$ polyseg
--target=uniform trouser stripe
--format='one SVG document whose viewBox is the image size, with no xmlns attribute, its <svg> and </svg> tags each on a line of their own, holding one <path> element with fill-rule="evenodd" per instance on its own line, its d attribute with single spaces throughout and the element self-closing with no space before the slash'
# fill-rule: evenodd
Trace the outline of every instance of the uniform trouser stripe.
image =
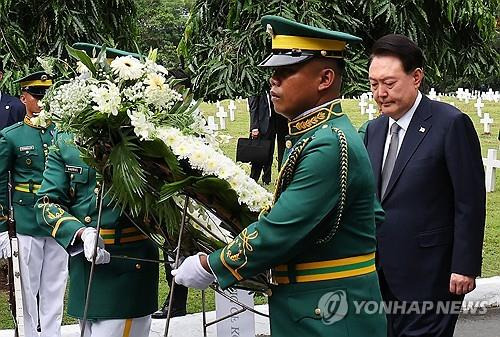
<svg viewBox="0 0 500 337">
<path fill-rule="evenodd" d="M 126 319 L 125 323 L 124 330 L 122 337 L 129 337 L 132 325 L 132 319 Z"/>
</svg>

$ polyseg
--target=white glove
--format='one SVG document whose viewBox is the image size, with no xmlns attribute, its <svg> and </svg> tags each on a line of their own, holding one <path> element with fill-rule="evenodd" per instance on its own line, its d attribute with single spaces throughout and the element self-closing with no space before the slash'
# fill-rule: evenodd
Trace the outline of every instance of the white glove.
<svg viewBox="0 0 500 337">
<path fill-rule="evenodd" d="M 0 233 L 0 259 L 7 258 L 11 257 L 11 245 L 9 236 L 7 231 Z"/>
<path fill-rule="evenodd" d="M 201 264 L 200 255 L 207 255 L 204 253 L 199 253 L 185 259 L 178 269 L 171 270 L 171 273 L 174 277 L 175 282 L 189 288 L 194 288 L 203 290 L 207 288 L 209 285 L 215 281 L 214 275 L 206 271 Z"/>
<path fill-rule="evenodd" d="M 104 248 L 104 242 L 101 236 L 98 234 L 96 229 L 92 227 L 88 227 L 83 230 L 81 235 L 81 239 L 83 242 L 84 250 L 84 254 L 88 261 L 92 262 L 93 257 L 94 253 L 94 249 L 96 240 L 97 240 L 97 252 L 95 262 L 97 264 L 105 264 L 110 262 L 110 254 Z"/>
</svg>

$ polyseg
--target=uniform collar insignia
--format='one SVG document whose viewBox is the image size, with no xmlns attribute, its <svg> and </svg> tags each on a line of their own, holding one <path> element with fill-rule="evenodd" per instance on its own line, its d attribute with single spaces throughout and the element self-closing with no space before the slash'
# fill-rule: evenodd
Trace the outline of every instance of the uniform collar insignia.
<svg viewBox="0 0 500 337">
<path fill-rule="evenodd" d="M 289 131 L 289 135 L 293 136 L 302 134 L 307 132 L 313 129 L 331 119 L 332 115 L 338 116 L 342 115 L 342 112 L 340 102 L 340 98 L 331 102 L 329 106 L 324 106 L 312 111 L 306 115 L 291 121 L 288 123 Z"/>
</svg>

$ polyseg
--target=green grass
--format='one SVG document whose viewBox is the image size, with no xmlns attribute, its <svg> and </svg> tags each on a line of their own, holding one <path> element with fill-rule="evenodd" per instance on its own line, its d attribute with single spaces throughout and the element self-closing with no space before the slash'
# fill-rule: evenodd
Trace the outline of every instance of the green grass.
<svg viewBox="0 0 500 337">
<path fill-rule="evenodd" d="M 483 258 L 483 278 L 499 274 L 500 266 L 500 191 L 487 194 L 487 213 L 486 228 Z M 452 99 L 445 98 L 445 101 L 453 101 L 459 109 L 471 116 L 480 137 L 483 157 L 485 157 L 488 148 L 497 149 L 499 145 L 497 140 L 498 128 L 500 121 L 500 104 L 485 102 L 484 112 L 488 112 L 494 120 L 491 135 L 482 135 L 483 126 L 479 122 L 474 106 L 475 100 L 468 104 Z M 226 125 L 227 129 L 220 133 L 233 137 L 228 143 L 221 145 L 222 150 L 231 158 L 235 159 L 236 144 L 238 137 L 247 137 L 249 133 L 249 116 L 245 101 L 237 101 L 236 120 L 232 123 L 227 118 Z M 342 104 L 344 112 L 348 115 L 355 126 L 359 128 L 366 120 L 366 115 L 359 114 L 358 100 L 344 100 Z M 0 329 L 13 328 L 8 309 L 6 293 L 0 293 Z M 187 312 L 192 313 L 201 312 L 201 291 L 189 290 Z M 168 286 L 165 281 L 164 270 L 161 266 L 159 300 L 162 304 L 168 292 Z M 209 104 L 203 103 L 200 108 L 206 115 L 215 115 L 216 109 L 215 104 Z M 206 292 L 207 304 L 207 310 L 214 310 L 214 294 L 212 290 Z M 272 182 L 269 188 L 271 190 L 277 175 L 277 158 L 273 162 L 273 169 Z M 65 315 L 63 320 L 64 324 L 76 323 L 75 320 Z M 498 189 L 500 189 L 500 169 L 496 175 Z M 265 298 L 260 297 L 255 300 L 257 304 L 265 303 Z M 227 109 L 228 101 L 221 102 Z M 250 167 L 246 164 L 245 168 L 249 173 Z"/>
</svg>

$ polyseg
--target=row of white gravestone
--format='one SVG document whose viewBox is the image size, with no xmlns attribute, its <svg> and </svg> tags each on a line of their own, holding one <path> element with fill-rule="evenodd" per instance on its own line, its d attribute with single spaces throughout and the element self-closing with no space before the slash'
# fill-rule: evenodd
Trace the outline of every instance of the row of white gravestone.
<svg viewBox="0 0 500 337">
<path fill-rule="evenodd" d="M 483 124 L 483 134 L 491 134 L 491 125 L 493 124 L 494 120 L 490 117 L 489 113 L 484 113 L 484 117 L 483 114 L 482 109 L 484 106 L 483 99 L 483 95 L 477 95 L 476 102 L 474 105 L 476 109 L 477 114 L 480 119 L 480 123 Z M 457 91 L 457 98 L 461 99 L 465 99 L 465 103 L 468 103 L 468 100 L 478 93 L 471 94 L 468 89 L 463 90 L 463 88 L 459 88 Z M 431 99 L 440 101 L 440 95 L 442 94 L 437 94 L 434 88 L 432 88 L 427 96 Z M 494 93 L 490 88 L 491 97 L 494 97 L 496 95 L 500 95 L 498 91 Z"/>
<path fill-rule="evenodd" d="M 483 124 L 483 133 L 486 134 L 490 134 L 491 132 L 491 125 L 493 124 L 494 120 L 491 118 L 489 113 L 484 113 L 484 116 L 482 110 L 484 106 L 484 104 L 481 97 L 477 97 L 476 102 L 474 105 L 475 106 L 477 115 L 480 119 L 480 123 Z"/>
<path fill-rule="evenodd" d="M 500 91 L 496 91 L 494 92 L 491 88 L 486 92 L 482 92 L 482 91 L 466 89 L 462 88 L 458 88 L 455 97 L 461 101 L 465 101 L 465 103 L 469 103 L 469 100 L 474 99 L 480 98 L 485 101 L 489 101 L 498 103 L 500 100 Z"/>
<path fill-rule="evenodd" d="M 207 127 L 212 130 L 216 131 L 217 130 L 222 130 L 226 129 L 226 118 L 229 117 L 230 121 L 234 121 L 235 117 L 236 105 L 234 100 L 230 100 L 228 107 L 229 115 L 220 101 L 216 101 L 216 107 L 217 111 L 215 116 L 207 116 Z M 218 125 L 216 122 L 216 116 L 218 119 Z"/>
</svg>

